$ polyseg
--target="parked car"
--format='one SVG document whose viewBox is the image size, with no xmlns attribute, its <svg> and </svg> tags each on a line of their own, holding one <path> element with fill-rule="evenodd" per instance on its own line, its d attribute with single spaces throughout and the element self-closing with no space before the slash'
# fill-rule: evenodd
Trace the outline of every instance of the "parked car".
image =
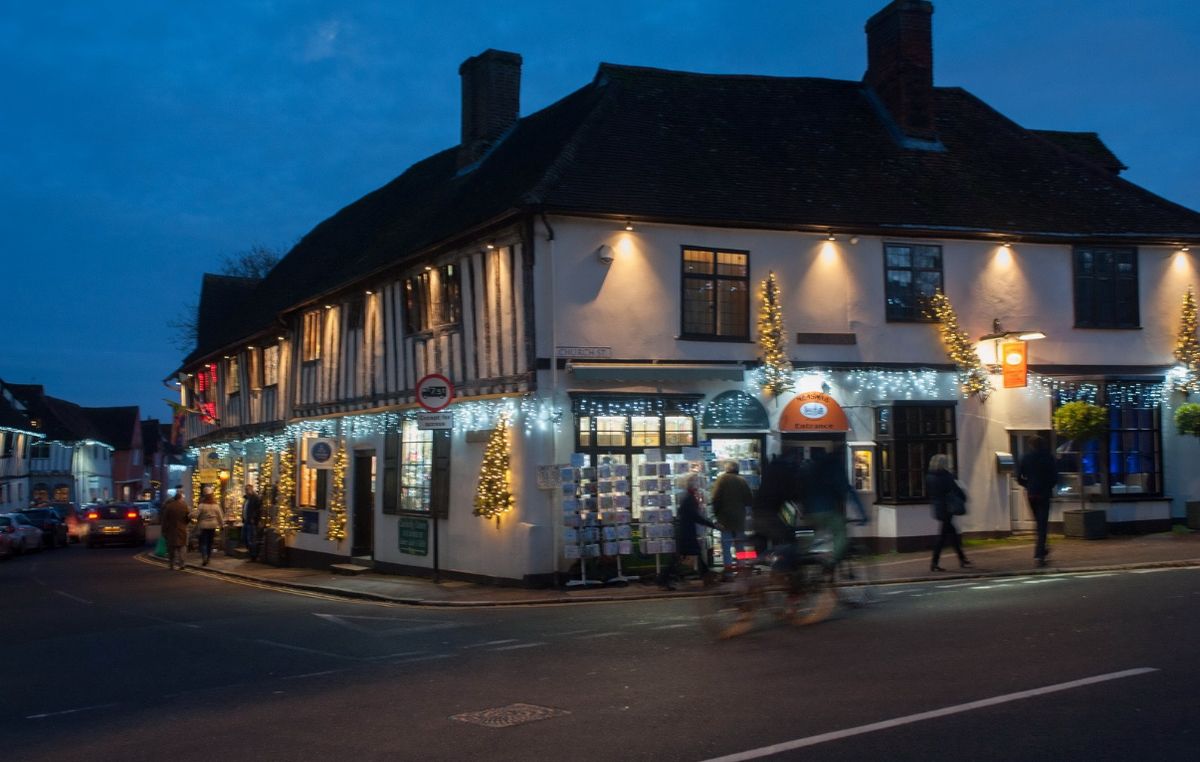
<svg viewBox="0 0 1200 762">
<path fill-rule="evenodd" d="M 138 507 L 140 515 L 147 524 L 152 525 L 159 523 L 159 509 L 155 504 L 149 501 L 135 501 L 133 504 Z"/>
<path fill-rule="evenodd" d="M 50 509 L 54 511 L 66 526 L 69 542 L 78 543 L 86 536 L 87 529 L 86 524 L 79 511 L 73 503 L 66 502 L 50 503 Z"/>
<path fill-rule="evenodd" d="M 14 555 L 15 551 L 13 544 L 13 540 L 11 535 L 0 530 L 0 559 L 6 559 Z"/>
<path fill-rule="evenodd" d="M 19 513 L 11 513 L 9 514 L 0 514 L 0 532 L 10 535 L 13 552 L 19 554 L 27 551 L 40 550 L 42 546 L 42 530 L 34 525 L 23 515 Z"/>
<path fill-rule="evenodd" d="M 109 543 L 123 543 L 139 546 L 146 544 L 146 525 L 136 505 L 121 503 L 90 505 L 86 514 L 87 526 L 86 545 L 90 548 Z"/>
<path fill-rule="evenodd" d="M 40 506 L 21 510 L 17 512 L 26 517 L 35 526 L 41 529 L 43 534 L 42 539 L 43 547 L 48 548 L 67 547 L 68 543 L 67 525 L 61 521 L 56 513 L 47 506 Z"/>
</svg>

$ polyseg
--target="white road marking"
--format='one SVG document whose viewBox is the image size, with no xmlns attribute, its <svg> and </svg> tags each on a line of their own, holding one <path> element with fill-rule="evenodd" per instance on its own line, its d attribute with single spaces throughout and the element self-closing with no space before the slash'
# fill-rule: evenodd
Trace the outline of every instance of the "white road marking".
<svg viewBox="0 0 1200 762">
<path fill-rule="evenodd" d="M 282 643 L 264 639 L 257 639 L 255 642 L 295 651 L 325 656 L 335 658 L 357 661 L 358 659 L 355 657 L 314 649 Z"/>
<path fill-rule="evenodd" d="M 593 639 L 605 637 L 617 636 L 622 634 L 624 634 L 618 631 L 610 631 L 606 632 L 602 632 L 583 636 L 577 639 Z"/>
<path fill-rule="evenodd" d="M 594 631 L 590 629 L 582 629 L 580 630 L 576 630 L 568 631 L 557 633 L 557 635 L 561 637 L 577 635 L 588 633 Z"/>
<path fill-rule="evenodd" d="M 694 625 L 691 623 L 682 623 L 676 624 L 662 625 L 651 628 L 657 630 L 665 630 L 677 628 L 693 627 Z"/>
<path fill-rule="evenodd" d="M 399 652 L 380 656 L 368 657 L 367 661 L 373 661 L 423 655 L 429 652 L 422 650 L 417 651 Z"/>
<path fill-rule="evenodd" d="M 115 703 L 105 703 L 107 704 L 94 705 L 71 709 L 45 713 L 35 714 L 26 716 L 26 719 L 38 719 L 75 713 L 96 709 L 112 707 L 118 705 Z"/>
<path fill-rule="evenodd" d="M 881 591 L 885 595 L 899 595 L 908 593 L 913 592 L 913 589 L 902 589 L 898 590 L 893 590 Z"/>
<path fill-rule="evenodd" d="M 1098 578 L 1103 577 L 1116 576 L 1116 572 L 1105 572 L 1101 573 L 1082 574 L 1077 576 L 1077 578 L 1082 579 Z"/>
<path fill-rule="evenodd" d="M 940 589 L 946 589 L 963 587 L 970 586 L 977 584 L 976 582 L 971 581 L 969 582 L 965 582 L 953 584 L 938 585 L 937 587 Z"/>
<path fill-rule="evenodd" d="M 494 640 L 463 646 L 460 648 L 467 649 L 498 645 L 518 642 L 517 639 L 502 639 L 500 640 Z"/>
<path fill-rule="evenodd" d="M 704 762 L 740 762 L 778 754 L 789 751 L 877 731 L 1025 699 L 1100 683 L 1160 671 L 1156 668 L 1135 668 L 993 697 L 851 728 L 816 735 L 711 759 Z"/>
<path fill-rule="evenodd" d="M 313 612 L 315 616 L 357 632 L 372 635 L 385 635 L 408 634 L 457 628 L 465 625 L 452 622 L 430 622 L 426 620 L 358 615 L 338 615 Z"/>
<path fill-rule="evenodd" d="M 1169 571 L 1175 571 L 1171 568 L 1151 568 L 1149 569 L 1140 569 L 1130 570 L 1131 573 L 1138 574 L 1147 574 L 1164 572 Z"/>
<path fill-rule="evenodd" d="M 401 659 L 391 662 L 393 664 L 404 664 L 416 662 L 428 661 L 452 658 L 455 654 L 431 654 L 433 655 L 414 657 L 405 659 Z"/>
<path fill-rule="evenodd" d="M 85 599 L 83 599 L 63 591 L 59 590 L 54 590 L 53 592 L 69 599 L 74 600 L 81 603 L 89 605 L 93 605 L 93 602 Z"/>
<path fill-rule="evenodd" d="M 344 671 L 342 670 L 326 670 L 322 671 L 302 674 L 285 676 L 281 679 L 291 680 L 296 679 L 303 679 L 313 677 L 324 676 Z"/>
<path fill-rule="evenodd" d="M 530 643 L 523 643 L 495 648 L 489 649 L 488 650 L 493 652 L 514 650 L 545 646 L 547 644 L 543 642 L 534 642 Z"/>
</svg>

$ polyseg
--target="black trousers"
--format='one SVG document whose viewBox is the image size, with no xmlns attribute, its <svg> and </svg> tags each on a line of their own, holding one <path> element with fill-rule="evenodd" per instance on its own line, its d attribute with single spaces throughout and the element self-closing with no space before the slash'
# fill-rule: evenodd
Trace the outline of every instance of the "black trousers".
<svg viewBox="0 0 1200 762">
<path fill-rule="evenodd" d="M 1044 560 L 1048 552 L 1047 543 L 1048 524 L 1050 507 L 1050 496 L 1036 496 L 1028 493 L 1028 501 L 1035 520 L 1036 532 L 1035 559 Z"/>
<path fill-rule="evenodd" d="M 944 546 L 948 541 L 956 553 L 960 561 L 966 560 L 962 549 L 960 537 L 951 517 L 941 520 L 941 532 L 933 548 L 931 566 L 937 566 Z"/>
<path fill-rule="evenodd" d="M 656 582 L 661 585 L 671 584 L 675 580 L 682 580 L 685 567 L 681 562 L 681 554 L 676 553 L 670 555 L 668 561 L 662 566 Z M 697 559 L 697 569 L 702 579 L 708 574 L 710 570 L 706 561 L 704 549 L 701 547 L 701 551 L 693 556 Z"/>
</svg>

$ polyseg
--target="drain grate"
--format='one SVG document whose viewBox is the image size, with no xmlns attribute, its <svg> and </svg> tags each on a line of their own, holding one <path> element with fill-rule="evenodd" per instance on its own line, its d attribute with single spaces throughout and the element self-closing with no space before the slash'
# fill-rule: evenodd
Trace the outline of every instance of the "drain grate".
<svg viewBox="0 0 1200 762">
<path fill-rule="evenodd" d="M 453 715 L 450 719 L 479 725 L 492 728 L 509 727 L 569 714 L 569 712 L 548 707 L 521 703 L 516 703 L 502 707 Z"/>
</svg>

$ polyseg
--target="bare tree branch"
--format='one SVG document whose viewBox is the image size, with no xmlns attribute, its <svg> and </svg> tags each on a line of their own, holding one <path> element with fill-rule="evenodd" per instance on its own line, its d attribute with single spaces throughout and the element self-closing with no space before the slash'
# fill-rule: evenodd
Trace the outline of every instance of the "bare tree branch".
<svg viewBox="0 0 1200 762">
<path fill-rule="evenodd" d="M 221 260 L 220 274 L 231 276 L 263 279 L 282 258 L 282 252 L 260 244 L 254 244 L 247 250 L 237 253 L 224 255 Z M 194 301 L 184 305 L 176 317 L 167 320 L 167 325 L 171 332 L 171 345 L 181 352 L 188 353 L 196 347 L 199 329 L 198 302 Z"/>
</svg>

